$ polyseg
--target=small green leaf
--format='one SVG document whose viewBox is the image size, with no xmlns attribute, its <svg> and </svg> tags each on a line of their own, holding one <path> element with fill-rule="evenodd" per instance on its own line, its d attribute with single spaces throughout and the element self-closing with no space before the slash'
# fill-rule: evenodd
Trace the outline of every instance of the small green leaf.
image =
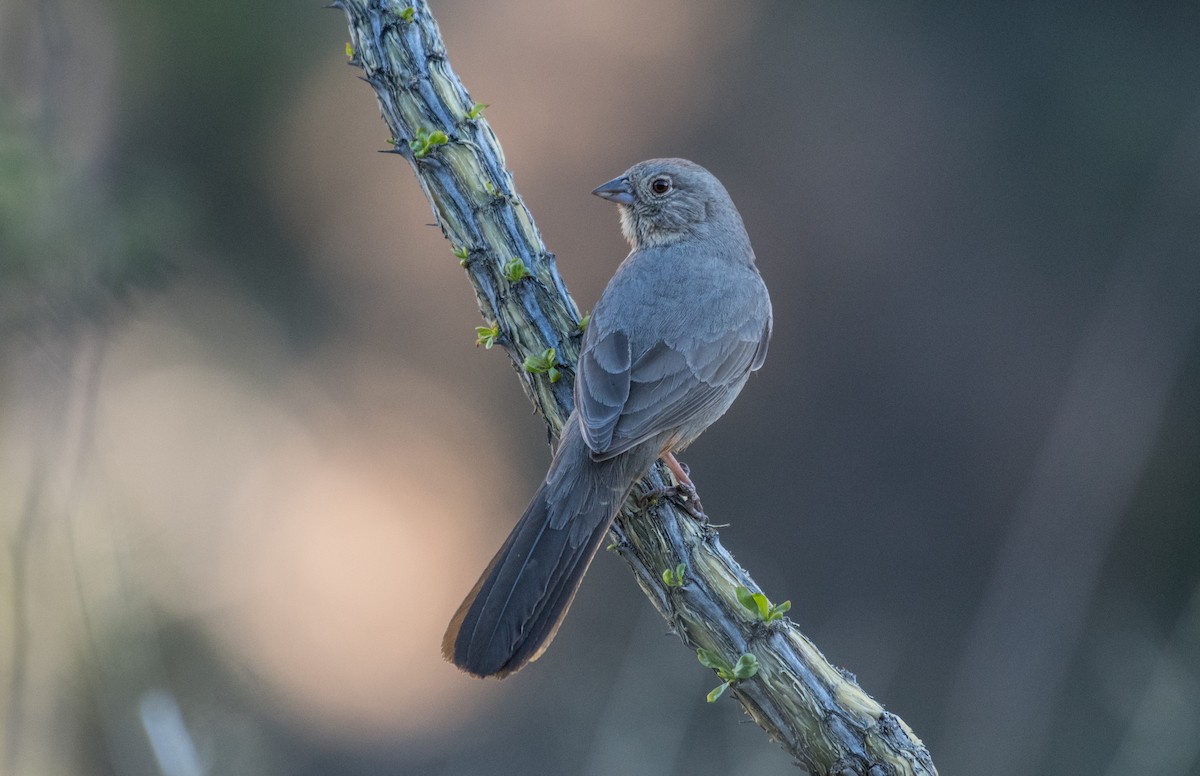
<svg viewBox="0 0 1200 776">
<path fill-rule="evenodd" d="M 415 8 L 410 6 L 403 9 L 400 13 L 400 18 L 405 22 L 412 22 L 414 18 L 415 14 Z"/>
<path fill-rule="evenodd" d="M 743 653 L 739 658 L 732 671 L 733 679 L 738 680 L 749 679 L 757 674 L 759 667 L 757 659 L 753 654 L 747 653 Z"/>
<path fill-rule="evenodd" d="M 579 332 L 583 332 L 586 331 L 587 327 L 590 322 L 591 314 L 590 312 L 583 314 L 577 326 Z"/>
<path fill-rule="evenodd" d="M 766 622 L 771 622 L 775 620 L 782 619 L 785 613 L 790 610 L 791 606 L 790 599 L 777 605 L 771 607 Z"/>
<path fill-rule="evenodd" d="M 706 697 L 708 703 L 713 703 L 718 700 L 729 687 L 732 682 L 726 681 L 709 692 Z"/>
<path fill-rule="evenodd" d="M 490 349 L 495 345 L 499 335 L 499 330 L 498 323 L 494 323 L 490 326 L 482 327 L 476 327 L 475 331 L 477 335 L 476 344 L 477 347 L 481 345 L 486 349 Z"/>
<path fill-rule="evenodd" d="M 534 374 L 547 373 L 552 383 L 556 382 L 560 375 L 557 366 L 557 358 L 555 348 L 548 348 L 540 354 L 528 356 L 523 363 L 524 368 L 529 372 Z"/>
<path fill-rule="evenodd" d="M 528 268 L 520 257 L 515 257 L 504 265 L 503 269 L 504 277 L 511 283 L 516 283 L 530 275 Z"/>
<path fill-rule="evenodd" d="M 414 139 L 409 142 L 409 146 L 413 153 L 415 158 L 424 158 L 434 147 L 448 143 L 449 139 L 448 135 L 444 132 L 440 130 L 432 130 L 424 128 L 418 130 Z"/>
<path fill-rule="evenodd" d="M 345 55 L 349 58 L 353 58 L 355 53 L 352 45 L 350 42 L 346 42 L 345 47 Z"/>
<path fill-rule="evenodd" d="M 494 197 L 497 196 L 497 190 L 493 182 L 489 180 L 484 182 L 484 186 L 485 190 L 489 195 Z"/>
<path fill-rule="evenodd" d="M 757 659 L 753 654 L 747 653 L 741 654 L 735 666 L 730 666 L 726 660 L 712 651 L 701 648 L 697 650 L 697 657 L 700 663 L 706 667 L 715 670 L 719 678 L 723 680 L 722 684 L 712 690 L 707 697 L 709 704 L 718 699 L 734 682 L 751 678 L 757 674 L 759 666 Z"/>
<path fill-rule="evenodd" d="M 737 586 L 736 591 L 737 599 L 742 606 L 753 613 L 756 613 L 757 607 L 752 593 L 746 586 Z"/>
<path fill-rule="evenodd" d="M 790 610 L 791 606 L 790 600 L 777 605 L 772 605 L 765 595 L 761 593 L 752 593 L 745 586 L 739 586 L 736 590 L 737 597 L 741 605 L 755 615 L 758 620 L 764 623 L 768 623 L 782 618 L 785 613 Z"/>
<path fill-rule="evenodd" d="M 466 117 L 469 120 L 474 120 L 480 117 L 484 109 L 488 107 L 488 104 L 478 102 L 473 104 L 469 111 L 467 112 Z"/>
<path fill-rule="evenodd" d="M 702 648 L 697 648 L 697 659 L 705 667 L 716 670 L 726 670 L 730 668 L 729 664 L 715 652 Z"/>
<path fill-rule="evenodd" d="M 663 571 L 662 576 L 664 583 L 671 588 L 678 588 L 683 586 L 686 581 L 686 564 L 681 562 L 673 569 L 669 568 Z"/>
</svg>

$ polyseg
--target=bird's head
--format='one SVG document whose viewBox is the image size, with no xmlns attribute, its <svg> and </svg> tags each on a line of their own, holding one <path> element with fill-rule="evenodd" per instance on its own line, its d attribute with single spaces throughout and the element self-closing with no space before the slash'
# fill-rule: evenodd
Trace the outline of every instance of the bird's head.
<svg viewBox="0 0 1200 776">
<path fill-rule="evenodd" d="M 634 165 L 622 175 L 593 190 L 593 194 L 618 204 L 623 234 L 634 248 L 665 246 L 691 239 L 703 238 L 731 229 L 744 233 L 741 220 L 727 192 L 718 179 L 701 166 L 687 160 L 667 158 L 647 160 Z"/>
</svg>

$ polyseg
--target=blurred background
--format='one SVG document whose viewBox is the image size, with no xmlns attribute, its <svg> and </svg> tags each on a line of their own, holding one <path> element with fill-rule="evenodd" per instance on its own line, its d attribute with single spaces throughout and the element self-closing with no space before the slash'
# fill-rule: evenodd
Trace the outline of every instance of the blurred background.
<svg viewBox="0 0 1200 776">
<path fill-rule="evenodd" d="M 440 660 L 444 624 L 523 508 L 549 460 L 544 435 L 502 353 L 475 348 L 473 294 L 404 161 L 378 154 L 388 137 L 370 90 L 346 64 L 343 15 L 303 3 L 0 0 L 0 774 L 790 774 L 795 766 L 730 700 L 703 703 L 716 679 L 670 634 L 615 556 L 598 558 L 553 649 L 506 683 L 473 681 Z M 603 3 L 441 1 L 433 3 L 455 67 L 499 136 L 518 185 L 582 310 L 590 307 L 626 250 L 613 209 L 588 192 L 642 158 L 677 154 L 704 163 L 725 182 L 745 218 L 775 302 L 771 357 L 731 412 L 684 456 L 728 547 L 812 639 L 923 738 L 943 774 L 1200 774 L 1200 24 L 1197 3 L 1101 5 L 1083 11 L 1016 5 L 613 0 Z"/>
</svg>

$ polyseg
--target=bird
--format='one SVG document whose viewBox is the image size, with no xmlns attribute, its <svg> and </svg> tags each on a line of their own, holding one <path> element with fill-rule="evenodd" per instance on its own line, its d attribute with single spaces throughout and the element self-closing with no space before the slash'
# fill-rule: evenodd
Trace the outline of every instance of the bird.
<svg viewBox="0 0 1200 776">
<path fill-rule="evenodd" d="M 667 158 L 642 161 L 591 192 L 617 205 L 622 233 L 632 247 L 593 307 L 582 341 L 573 390 L 574 407 L 562 430 L 547 473 L 521 518 L 452 618 L 442 643 L 443 656 L 469 675 L 504 678 L 541 656 L 554 638 L 590 564 L 633 485 L 661 458 L 681 488 L 694 498 L 696 489 L 675 456 L 729 409 L 751 374 L 763 365 L 772 331 L 772 305 L 741 217 L 724 186 L 708 170 L 688 160 Z"/>
</svg>

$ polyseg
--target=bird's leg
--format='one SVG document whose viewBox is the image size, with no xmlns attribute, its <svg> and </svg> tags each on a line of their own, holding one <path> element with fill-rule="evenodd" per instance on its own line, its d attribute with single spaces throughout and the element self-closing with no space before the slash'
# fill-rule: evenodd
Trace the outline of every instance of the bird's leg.
<svg viewBox="0 0 1200 776">
<path fill-rule="evenodd" d="M 688 467 L 676 459 L 672 452 L 667 452 L 662 459 L 672 473 L 678 483 L 687 487 L 694 493 L 695 489 L 694 484 L 690 479 Z"/>
<path fill-rule="evenodd" d="M 663 489 L 663 494 L 673 499 L 683 509 L 694 518 L 702 522 L 707 522 L 707 516 L 704 512 L 695 487 L 691 480 L 688 472 L 684 465 L 676 459 L 672 452 L 668 452 L 661 458 L 671 472 L 676 482 L 674 486 Z"/>
</svg>

